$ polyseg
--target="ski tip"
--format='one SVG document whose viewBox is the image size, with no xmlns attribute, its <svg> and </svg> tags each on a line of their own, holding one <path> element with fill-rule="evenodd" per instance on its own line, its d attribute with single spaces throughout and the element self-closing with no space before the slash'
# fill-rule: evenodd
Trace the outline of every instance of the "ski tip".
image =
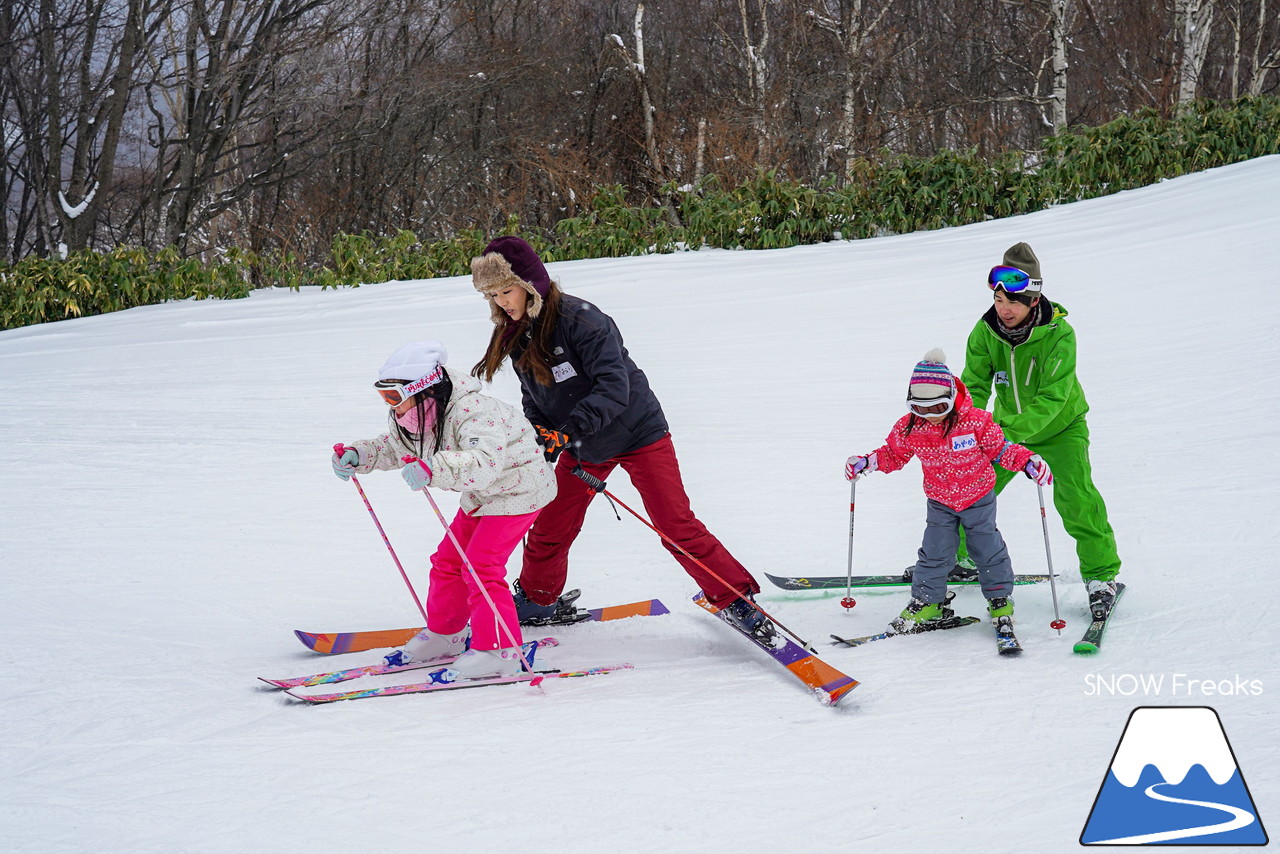
<svg viewBox="0 0 1280 854">
<path fill-rule="evenodd" d="M 1073 653 L 1088 655 L 1096 654 L 1099 650 L 1098 644 L 1087 641 L 1079 641 L 1073 646 Z"/>
<path fill-rule="evenodd" d="M 284 688 L 287 686 L 280 682 L 280 681 L 263 677 L 256 677 L 262 682 L 274 688 Z"/>
</svg>

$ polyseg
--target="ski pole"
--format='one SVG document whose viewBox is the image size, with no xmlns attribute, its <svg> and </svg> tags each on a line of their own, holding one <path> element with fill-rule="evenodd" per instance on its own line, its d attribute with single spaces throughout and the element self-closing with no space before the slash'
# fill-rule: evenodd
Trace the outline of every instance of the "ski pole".
<svg viewBox="0 0 1280 854">
<path fill-rule="evenodd" d="M 846 596 L 841 600 L 841 604 L 847 611 L 855 606 L 857 602 L 851 596 L 853 568 L 854 528 L 856 499 L 856 488 L 857 476 L 850 481 L 849 537 L 848 552 L 848 566 Z"/>
<path fill-rule="evenodd" d="M 720 576 L 652 524 L 649 520 L 631 508 L 606 489 L 606 483 L 579 466 L 572 469 L 572 474 L 584 482 L 592 492 L 602 494 L 612 502 L 620 506 L 643 523 L 673 548 L 677 550 L 731 592 L 742 595 Z M 752 600 L 746 599 L 751 605 L 799 644 L 803 648 L 811 652 L 817 652 L 808 643 L 779 621 L 771 614 Z"/>
<path fill-rule="evenodd" d="M 399 572 L 414 600 L 415 604 L 422 615 L 425 627 L 427 618 L 425 609 L 395 552 L 358 479 L 353 474 L 350 478 L 357 489 L 386 546 L 392 557 Z M 334 446 L 334 452 L 340 456 L 349 448 L 337 442 Z"/>
<path fill-rule="evenodd" d="M 1050 546 L 1045 504 L 1042 485 L 1037 482 L 1037 488 L 1045 547 L 1048 570 L 1054 613 L 1054 620 L 1049 625 L 1061 634 L 1061 630 L 1066 627 L 1066 622 L 1060 618 Z"/>
<path fill-rule="evenodd" d="M 513 631 L 502 617 L 489 593 L 438 505 L 428 490 L 423 488 L 423 493 L 428 499 L 448 538 L 463 561 L 477 588 L 489 606 L 499 627 L 506 634 L 508 642 L 517 652 L 525 669 L 530 673 L 534 672 L 532 664 L 525 655 L 522 644 L 518 642 Z M 403 463 L 410 464 L 421 461 L 416 457 L 407 455 L 401 458 Z M 537 686 L 545 678 L 541 675 L 536 675 L 530 682 L 530 686 Z"/>
</svg>

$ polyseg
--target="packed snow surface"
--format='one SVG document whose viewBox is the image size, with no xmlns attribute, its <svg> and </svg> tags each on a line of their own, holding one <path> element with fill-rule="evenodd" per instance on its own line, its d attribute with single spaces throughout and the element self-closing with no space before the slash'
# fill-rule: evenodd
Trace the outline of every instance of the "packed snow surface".
<svg viewBox="0 0 1280 854">
<path fill-rule="evenodd" d="M 566 669 L 631 662 L 635 669 L 591 678 L 307 706 L 257 682 L 376 661 L 377 652 L 322 657 L 305 650 L 291 633 L 416 626 L 421 619 L 354 487 L 330 473 L 330 446 L 379 433 L 386 413 L 371 384 L 383 359 L 407 340 L 440 338 L 464 372 L 478 359 L 491 329 L 488 309 L 466 278 L 389 283 L 344 290 L 261 290 L 246 300 L 172 303 L 0 333 L 0 557 L 4 724 L 0 731 L 2 848 L 17 852 L 582 852 L 1073 852 L 1130 712 L 1143 705 L 1215 707 L 1264 822 L 1280 823 L 1276 538 L 1280 488 L 1280 348 L 1275 331 L 1280 245 L 1280 157 L 1269 157 L 1027 216 L 938 231 L 765 252 L 709 251 L 550 265 L 561 286 L 612 314 L 666 409 L 695 511 L 757 575 L 843 575 L 847 568 L 850 487 L 841 474 L 845 457 L 877 447 L 901 412 L 913 363 L 938 346 L 959 371 L 969 330 L 991 301 L 984 276 L 1014 241 L 1029 241 L 1041 259 L 1048 296 L 1069 309 L 1091 411 L 1092 463 L 1116 531 L 1129 587 L 1099 656 L 1072 655 L 1087 614 L 1072 543 L 1049 508 L 1050 543 L 1065 631 L 1056 634 L 1048 585 L 1017 589 L 1021 658 L 999 658 L 987 624 L 851 649 L 828 646 L 828 636 L 874 634 L 906 604 L 907 590 L 859 591 L 852 611 L 841 608 L 842 591 L 791 594 L 766 585 L 760 602 L 860 684 L 837 709 L 822 707 L 786 672 L 690 602 L 693 585 L 644 526 L 597 499 L 572 554 L 570 580 L 587 608 L 660 597 L 672 615 L 561 628 L 544 662 Z M 914 560 L 925 518 L 918 465 L 859 481 L 853 564 L 857 574 L 899 572 Z M 440 527 L 428 504 L 393 473 L 373 473 L 361 482 L 420 593 Z M 1035 488 L 1021 477 L 1000 498 L 1000 523 L 1019 572 L 1044 572 L 1046 558 Z M 519 387 L 507 368 L 489 391 L 514 403 Z M 961 589 L 957 612 L 982 614 L 979 591 Z M 641 506 L 623 473 L 608 480 L 620 499 Z"/>
</svg>

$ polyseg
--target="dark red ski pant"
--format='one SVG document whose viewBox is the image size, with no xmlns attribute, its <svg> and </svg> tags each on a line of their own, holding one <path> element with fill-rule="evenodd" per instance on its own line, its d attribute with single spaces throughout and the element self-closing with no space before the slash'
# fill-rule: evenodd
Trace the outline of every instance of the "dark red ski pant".
<svg viewBox="0 0 1280 854">
<path fill-rule="evenodd" d="M 541 512 L 530 531 L 524 549 L 520 585 L 532 603 L 550 605 L 563 592 L 568 575 L 568 551 L 580 531 L 593 494 L 571 471 L 578 465 L 602 481 L 620 465 L 640 495 L 650 521 L 659 530 L 722 579 L 730 588 L 663 540 L 663 544 L 717 607 L 723 607 L 747 592 L 756 593 L 761 589 L 754 578 L 705 527 L 694 515 L 681 478 L 672 440 L 669 434 L 654 443 L 600 463 L 582 463 L 565 451 L 560 456 L 555 470 L 558 490 L 556 498 Z"/>
</svg>

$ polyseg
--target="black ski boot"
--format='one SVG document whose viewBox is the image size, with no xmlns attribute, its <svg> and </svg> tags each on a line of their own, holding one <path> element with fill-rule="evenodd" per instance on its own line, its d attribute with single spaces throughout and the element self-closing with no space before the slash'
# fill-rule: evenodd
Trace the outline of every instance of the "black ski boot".
<svg viewBox="0 0 1280 854">
<path fill-rule="evenodd" d="M 517 580 L 514 584 L 513 598 L 519 622 L 523 626 L 540 626 L 576 623 L 590 618 L 590 612 L 577 608 L 574 604 L 581 594 L 580 588 L 565 592 L 552 605 L 540 605 L 529 600 Z"/>
</svg>

